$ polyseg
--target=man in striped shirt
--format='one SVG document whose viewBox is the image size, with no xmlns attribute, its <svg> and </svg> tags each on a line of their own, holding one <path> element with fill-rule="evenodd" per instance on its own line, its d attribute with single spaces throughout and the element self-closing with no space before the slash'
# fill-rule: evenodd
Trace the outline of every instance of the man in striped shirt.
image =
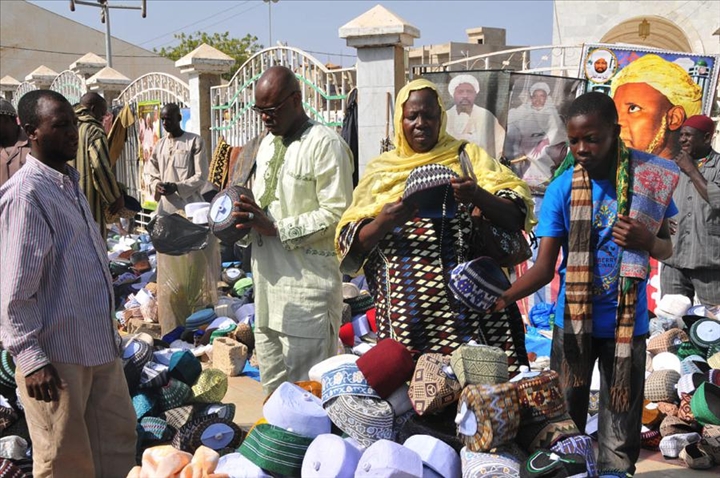
<svg viewBox="0 0 720 478">
<path fill-rule="evenodd" d="M 24 408 L 33 445 L 33 472 L 35 477 L 125 476 L 134 464 L 135 441 L 135 416 L 119 356 L 119 338 L 111 318 L 113 295 L 105 247 L 87 201 L 78 186 L 79 173 L 65 163 L 75 157 L 78 144 L 77 120 L 70 104 L 61 94 L 47 90 L 35 90 L 22 97 L 18 106 L 20 119 L 32 146 L 24 167 L 0 188 L 0 339 L 15 360 L 17 385 Z"/>
</svg>

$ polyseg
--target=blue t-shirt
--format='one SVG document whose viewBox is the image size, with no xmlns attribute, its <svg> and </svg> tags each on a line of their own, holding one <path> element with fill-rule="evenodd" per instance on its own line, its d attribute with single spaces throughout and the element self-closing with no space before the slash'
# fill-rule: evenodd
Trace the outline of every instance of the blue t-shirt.
<svg viewBox="0 0 720 478">
<path fill-rule="evenodd" d="M 599 338 L 614 338 L 615 334 L 618 302 L 618 281 L 620 266 L 621 247 L 616 244 L 612 237 L 612 228 L 616 221 L 617 213 L 617 193 L 611 180 L 591 180 L 593 208 L 591 243 L 594 249 L 593 280 L 592 288 L 593 336 Z M 563 258 L 558 271 L 560 278 L 560 286 L 555 316 L 555 324 L 562 329 L 565 301 L 565 278 L 570 220 L 571 185 L 573 172 L 571 168 L 550 183 L 546 191 L 536 232 L 537 237 L 559 237 L 564 238 L 562 246 Z M 638 292 L 634 335 L 642 335 L 648 333 L 649 323 L 646 292 L 647 279 L 638 284 Z M 672 200 L 665 214 L 666 219 L 673 216 L 678 212 Z"/>
</svg>

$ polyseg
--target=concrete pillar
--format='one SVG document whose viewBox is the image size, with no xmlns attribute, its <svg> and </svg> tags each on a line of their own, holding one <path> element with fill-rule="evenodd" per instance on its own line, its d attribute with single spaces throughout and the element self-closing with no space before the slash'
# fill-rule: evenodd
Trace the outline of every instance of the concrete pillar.
<svg viewBox="0 0 720 478">
<path fill-rule="evenodd" d="M 391 93 L 391 99 L 393 103 L 397 93 L 405 83 L 404 49 L 413 45 L 414 39 L 420 37 L 420 31 L 415 27 L 382 6 L 378 5 L 367 12 L 344 25 L 339 30 L 339 37 L 346 39 L 347 45 L 357 49 L 358 126 L 359 142 L 359 173 L 361 177 L 368 162 L 380 153 L 381 141 L 385 138 L 386 122 L 387 93 Z M 389 130 L 391 136 L 393 130 L 391 117 Z"/>
<path fill-rule="evenodd" d="M 89 52 L 71 64 L 69 69 L 84 79 L 87 80 L 94 75 L 107 66 L 107 63 L 105 59 L 91 52 Z"/>
<path fill-rule="evenodd" d="M 39 89 L 48 89 L 52 83 L 54 79 L 58 76 L 58 73 L 51 69 L 43 65 L 42 65 L 29 74 L 25 77 L 25 81 L 29 82 L 33 84 Z"/>
<path fill-rule="evenodd" d="M 11 76 L 7 75 L 0 79 L 0 97 L 8 101 L 12 101 L 14 93 L 21 83 Z"/>
<path fill-rule="evenodd" d="M 180 69 L 182 73 L 187 73 L 189 77 L 190 100 L 191 118 L 189 131 L 198 134 L 203 138 L 208 152 L 208 160 L 210 160 L 214 146 L 211 137 L 211 88 L 221 84 L 221 75 L 230 71 L 235 62 L 233 58 L 207 44 L 203 44 L 175 62 L 175 66 Z"/>
<path fill-rule="evenodd" d="M 107 102 L 108 106 L 112 105 L 114 99 L 118 97 L 121 92 L 131 83 L 131 80 L 116 70 L 110 67 L 105 67 L 86 80 L 88 91 L 96 92 L 103 96 Z"/>
</svg>

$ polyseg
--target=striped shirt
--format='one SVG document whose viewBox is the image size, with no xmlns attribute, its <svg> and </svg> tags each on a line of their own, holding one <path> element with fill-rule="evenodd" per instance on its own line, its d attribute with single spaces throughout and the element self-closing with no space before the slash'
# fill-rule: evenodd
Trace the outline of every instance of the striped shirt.
<svg viewBox="0 0 720 478">
<path fill-rule="evenodd" d="M 53 362 L 95 366 L 111 362 L 119 356 L 119 338 L 111 317 L 113 300 L 112 281 L 109 271 L 106 249 L 90 211 L 88 203 L 78 186 L 79 173 L 68 165 L 67 174 L 62 174 L 28 155 L 26 165 L 0 188 L 0 319 L 0 340 L 15 359 L 16 365 L 25 376 Z"/>
<path fill-rule="evenodd" d="M 720 153 L 712 150 L 703 166 L 699 167 L 700 172 L 707 182 L 708 202 L 701 196 L 687 174 L 682 173 L 674 194 L 674 200 L 679 210 L 676 219 L 678 223 L 676 233 L 672 236 L 673 248 L 673 255 L 664 262 L 677 269 L 713 269 L 717 270 L 720 266 Z"/>
</svg>

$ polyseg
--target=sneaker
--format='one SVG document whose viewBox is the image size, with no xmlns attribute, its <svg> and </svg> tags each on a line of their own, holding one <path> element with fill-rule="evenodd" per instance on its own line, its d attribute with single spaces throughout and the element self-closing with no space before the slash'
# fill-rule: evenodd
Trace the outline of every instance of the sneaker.
<svg viewBox="0 0 720 478">
<path fill-rule="evenodd" d="M 583 456 L 575 453 L 566 454 L 547 450 L 538 450 L 529 457 L 520 471 L 520 478 L 584 478 L 588 476 L 586 464 L 585 460 Z"/>
</svg>

